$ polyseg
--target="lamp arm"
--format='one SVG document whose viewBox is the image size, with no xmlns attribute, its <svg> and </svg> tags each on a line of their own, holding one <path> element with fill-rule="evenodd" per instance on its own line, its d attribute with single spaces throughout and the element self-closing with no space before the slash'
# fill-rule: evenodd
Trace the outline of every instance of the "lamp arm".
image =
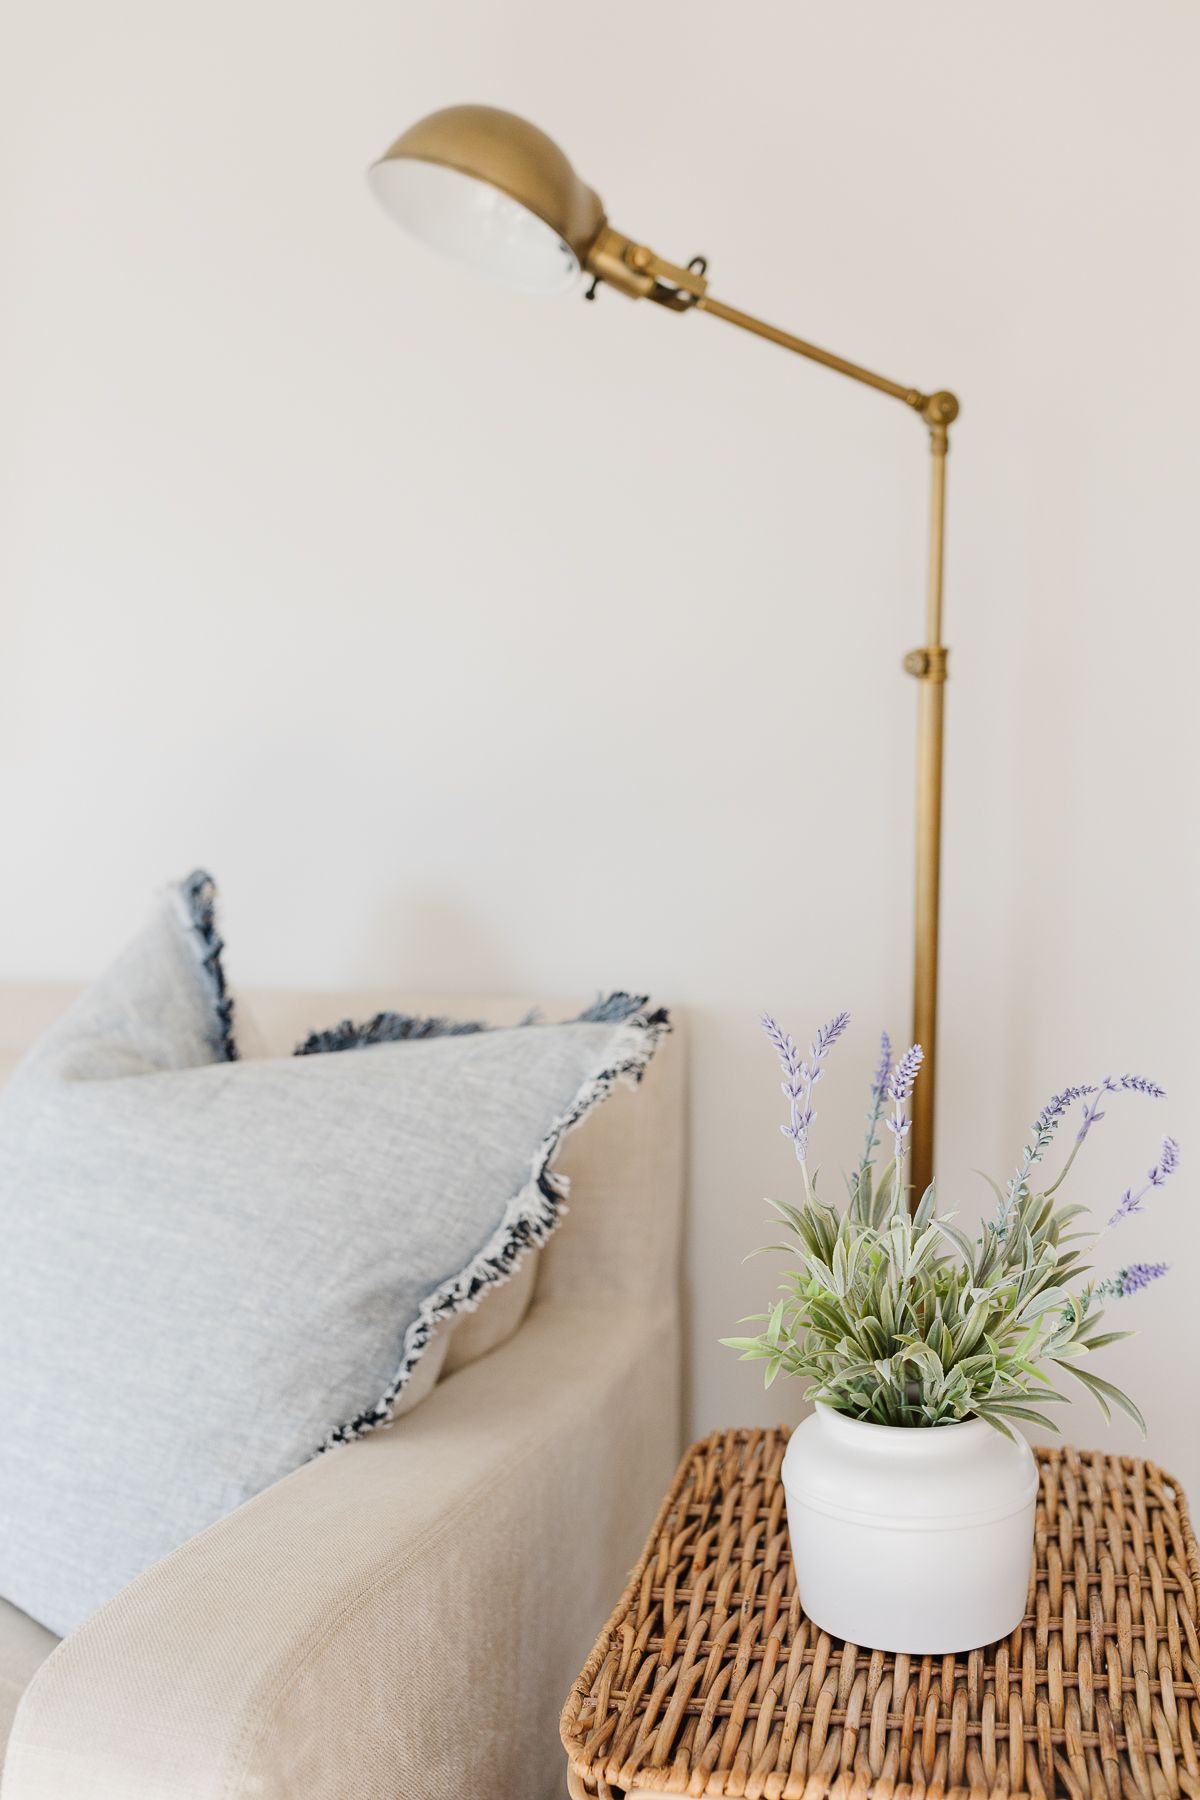
<svg viewBox="0 0 1200 1800">
<path fill-rule="evenodd" d="M 932 399 L 915 388 L 905 386 L 817 346 L 717 300 L 706 293 L 695 298 L 694 308 L 712 315 L 858 382 L 900 400 L 921 414 Z"/>
<path fill-rule="evenodd" d="M 593 276 L 634 298 L 648 298 L 675 311 L 702 311 L 907 404 L 928 426 L 931 457 L 930 526 L 926 612 L 926 643 L 904 657 L 904 669 L 919 681 L 913 983 L 913 1041 L 923 1046 L 925 1062 L 913 1096 L 912 1201 L 917 1202 L 932 1178 L 935 1118 L 941 830 L 944 747 L 944 691 L 947 674 L 947 649 L 941 641 L 945 534 L 945 477 L 950 428 L 960 411 L 958 398 L 946 389 L 928 393 L 896 382 L 716 300 L 708 294 L 704 259 L 696 258 L 686 267 L 672 264 L 604 224 L 586 256 L 586 267 Z"/>
<path fill-rule="evenodd" d="M 634 298 L 647 298 L 676 311 L 701 310 L 907 404 L 923 418 L 931 430 L 949 426 L 959 414 L 959 403 L 953 394 L 943 389 L 930 394 L 894 381 L 719 301 L 708 293 L 705 258 L 696 256 L 686 267 L 670 263 L 648 247 L 626 237 L 605 223 L 585 254 L 584 267 L 597 279 Z"/>
</svg>

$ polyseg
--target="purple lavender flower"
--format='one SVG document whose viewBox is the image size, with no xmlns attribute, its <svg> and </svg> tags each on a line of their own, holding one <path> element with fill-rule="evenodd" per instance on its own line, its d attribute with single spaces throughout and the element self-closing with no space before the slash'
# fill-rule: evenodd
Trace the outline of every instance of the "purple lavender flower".
<svg viewBox="0 0 1200 1800">
<path fill-rule="evenodd" d="M 889 1033 L 883 1030 L 880 1039 L 880 1060 L 871 1083 L 871 1098 L 880 1105 L 885 1097 L 892 1069 L 892 1046 Z"/>
<path fill-rule="evenodd" d="M 803 1137 L 800 1119 L 800 1102 L 803 1092 L 803 1065 L 794 1041 L 769 1013 L 763 1013 L 761 1023 L 776 1050 L 784 1078 L 780 1088 L 789 1103 L 789 1123 L 780 1127 L 781 1133 L 793 1140 L 798 1160 L 803 1161 Z"/>
<path fill-rule="evenodd" d="M 844 1010 L 819 1029 L 809 1049 L 809 1061 L 801 1060 L 793 1038 L 781 1028 L 771 1015 L 763 1013 L 762 1024 L 777 1051 L 784 1076 L 782 1090 L 789 1103 L 789 1122 L 780 1128 L 792 1141 L 797 1159 L 803 1167 L 806 1162 L 809 1130 L 815 1115 L 811 1101 L 813 1087 L 819 1078 L 828 1053 L 849 1023 L 850 1014 Z"/>
<path fill-rule="evenodd" d="M 1132 1188 L 1126 1189 L 1116 1210 L 1108 1222 L 1110 1228 L 1129 1216 L 1142 1211 L 1142 1201 L 1151 1188 L 1162 1186 L 1167 1178 L 1179 1165 L 1179 1147 L 1176 1140 L 1168 1137 L 1163 1140 L 1158 1161 L 1148 1172 L 1146 1182 L 1136 1193 Z"/>
<path fill-rule="evenodd" d="M 1067 1109 L 1080 1097 L 1095 1094 L 1098 1090 L 1094 1084 L 1082 1084 L 1074 1086 L 1070 1086 L 1051 1098 L 1039 1115 L 1034 1127 L 1035 1132 L 1040 1133 L 1055 1126 Z"/>
<path fill-rule="evenodd" d="M 1082 1143 L 1092 1125 L 1106 1117 L 1099 1109 L 1102 1094 L 1132 1091 L 1153 1098 L 1165 1097 L 1165 1090 L 1156 1083 L 1144 1077 L 1127 1073 L 1119 1077 L 1106 1076 L 1097 1088 L 1079 1091 L 1088 1092 L 1097 1096 L 1086 1104 L 1076 1142 Z"/>
<path fill-rule="evenodd" d="M 1167 1273 L 1170 1266 L 1163 1262 L 1149 1263 L 1137 1262 L 1118 1270 L 1115 1275 L 1104 1279 L 1096 1285 L 1095 1294 L 1103 1298 L 1124 1298 L 1136 1293 Z"/>
<path fill-rule="evenodd" d="M 871 1081 L 866 1133 L 858 1171 L 858 1180 L 862 1178 L 873 1157 L 878 1145 L 877 1133 L 880 1117 L 887 1092 L 892 1066 L 892 1046 L 889 1033 L 883 1030 L 880 1039 L 880 1060 Z"/>
<path fill-rule="evenodd" d="M 1108 1221 L 1108 1227 L 1111 1228 L 1132 1214 L 1141 1212 L 1142 1208 L 1140 1203 L 1149 1185 L 1135 1193 L 1132 1188 L 1127 1189 L 1122 1196 L 1117 1208 Z"/>
<path fill-rule="evenodd" d="M 1081 1087 L 1065 1087 L 1038 1116 L 1038 1120 L 1034 1121 L 1034 1137 L 1039 1136 L 1038 1127 L 1042 1127 L 1048 1146 L 1067 1108 L 1057 1106 L 1064 1099 L 1068 1106 L 1080 1099 L 1083 1104 L 1083 1113 L 1076 1136 L 1076 1143 L 1082 1143 L 1094 1125 L 1106 1115 L 1098 1109 L 1105 1089 L 1102 1081 L 1100 1086 L 1086 1084 Z M 1043 1161 L 1039 1155 L 1033 1161 Z"/>
<path fill-rule="evenodd" d="M 1096 1095 L 1101 1091 L 1095 1084 L 1083 1084 L 1068 1087 L 1058 1094 L 1053 1096 L 1040 1113 L 1033 1126 L 1033 1145 L 1026 1147 L 1025 1156 L 1028 1167 L 1040 1160 L 1051 1141 L 1065 1112 L 1079 1099 Z M 1090 1110 L 1085 1104 L 1085 1115 Z"/>
<path fill-rule="evenodd" d="M 842 1011 L 818 1030 L 815 1041 L 810 1047 L 810 1053 L 815 1063 L 823 1061 L 829 1050 L 848 1026 L 850 1018 L 849 1011 Z"/>
<path fill-rule="evenodd" d="M 912 1045 L 891 1071 L 888 1083 L 887 1094 L 893 1105 L 892 1115 L 884 1122 L 894 1138 L 896 1157 L 900 1157 L 911 1122 L 904 1110 L 905 1102 L 909 1099 L 923 1060 L 923 1048 L 919 1045 Z"/>
<path fill-rule="evenodd" d="M 910 1097 L 918 1073 L 923 1061 L 923 1048 L 919 1045 L 912 1045 L 891 1072 L 888 1089 L 888 1097 L 895 1103 L 902 1103 Z"/>
<path fill-rule="evenodd" d="M 798 1075 L 800 1064 L 799 1054 L 793 1039 L 777 1022 L 769 1013 L 764 1012 L 761 1018 L 761 1023 L 777 1052 L 782 1068 L 790 1080 Z"/>
<path fill-rule="evenodd" d="M 1126 1073 L 1119 1077 L 1105 1077 L 1103 1084 L 1105 1090 L 1110 1092 L 1125 1091 L 1134 1091 L 1153 1098 L 1165 1098 L 1165 1090 L 1158 1084 L 1146 1078 Z"/>
<path fill-rule="evenodd" d="M 1002 1237 L 1005 1233 L 1009 1216 L 1026 1191 L 1028 1179 L 1034 1166 L 1043 1159 L 1066 1112 L 1079 1098 L 1085 1101 L 1082 1121 L 1076 1137 L 1076 1149 L 1082 1143 L 1091 1127 L 1105 1116 L 1099 1108 L 1101 1095 L 1123 1091 L 1137 1092 L 1149 1097 L 1165 1097 L 1165 1090 L 1147 1078 L 1128 1073 L 1118 1077 L 1106 1076 L 1101 1083 L 1070 1086 L 1052 1097 L 1034 1121 L 1031 1140 L 1025 1147 L 1020 1165 L 1008 1185 L 1006 1199 L 991 1230 Z"/>
<path fill-rule="evenodd" d="M 1064 1087 L 1060 1094 L 1052 1094 L 1034 1120 L 1034 1130 L 1048 1130 L 1059 1122 L 1063 1113 L 1085 1094 L 1100 1093 L 1096 1086 L 1086 1082 L 1078 1087 Z"/>
<path fill-rule="evenodd" d="M 1024 1148 L 1021 1162 L 1008 1184 L 1005 1199 L 990 1229 L 995 1236 L 1002 1238 L 1006 1236 L 1010 1216 L 1025 1191 L 1028 1178 L 1034 1166 L 1041 1161 L 1051 1143 L 1064 1115 L 1075 1102 L 1097 1094 L 1101 1090 L 1094 1084 L 1079 1084 L 1067 1087 L 1048 1101 L 1033 1123 L 1031 1140 Z M 1086 1121 L 1079 1139 L 1086 1133 Z"/>
</svg>

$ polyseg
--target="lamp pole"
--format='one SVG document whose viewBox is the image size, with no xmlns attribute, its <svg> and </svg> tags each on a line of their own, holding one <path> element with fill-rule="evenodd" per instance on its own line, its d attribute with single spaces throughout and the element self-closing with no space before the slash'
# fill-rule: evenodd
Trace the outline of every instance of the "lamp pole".
<svg viewBox="0 0 1200 1800">
<path fill-rule="evenodd" d="M 700 293 L 694 307 L 905 402 L 918 413 L 928 427 L 931 460 L 929 548 L 924 646 L 907 653 L 902 667 L 919 682 L 917 749 L 912 1037 L 924 1050 L 923 1072 L 913 1092 L 912 1197 L 919 1200 L 933 1176 L 937 1056 L 941 834 L 944 755 L 944 699 L 948 652 L 942 641 L 945 527 L 945 491 L 949 428 L 958 415 L 960 403 L 945 389 L 928 395 L 888 380 Z"/>
</svg>

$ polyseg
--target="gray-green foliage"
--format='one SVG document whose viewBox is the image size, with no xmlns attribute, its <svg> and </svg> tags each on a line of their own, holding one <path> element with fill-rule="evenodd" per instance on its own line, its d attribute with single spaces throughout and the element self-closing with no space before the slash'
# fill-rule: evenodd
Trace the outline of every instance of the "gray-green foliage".
<svg viewBox="0 0 1200 1800">
<path fill-rule="evenodd" d="M 947 1217 L 938 1218 L 933 1184 L 910 1217 L 904 1180 L 903 1135 L 897 1135 L 898 1154 L 876 1180 L 873 1161 L 879 1093 L 863 1162 L 851 1181 L 844 1210 L 822 1201 L 802 1159 L 805 1194 L 798 1205 L 769 1202 L 784 1222 L 786 1241 L 765 1247 L 794 1257 L 772 1310 L 742 1322 L 762 1327 L 754 1336 L 722 1339 L 745 1359 L 762 1361 L 768 1387 L 781 1372 L 806 1381 L 806 1394 L 858 1419 L 894 1426 L 926 1427 L 979 1417 L 1011 1437 L 1011 1420 L 1056 1430 L 1044 1408 L 1065 1398 L 1057 1386 L 1068 1375 L 1092 1393 L 1107 1418 L 1114 1404 L 1144 1427 L 1140 1411 L 1124 1393 L 1080 1363 L 1094 1351 L 1131 1334 L 1106 1329 L 1084 1257 L 1095 1234 L 1075 1227 L 1085 1208 L 1056 1201 L 1053 1186 L 1037 1192 L 1024 1180 L 998 1196 L 997 1216 L 972 1241 Z"/>
</svg>

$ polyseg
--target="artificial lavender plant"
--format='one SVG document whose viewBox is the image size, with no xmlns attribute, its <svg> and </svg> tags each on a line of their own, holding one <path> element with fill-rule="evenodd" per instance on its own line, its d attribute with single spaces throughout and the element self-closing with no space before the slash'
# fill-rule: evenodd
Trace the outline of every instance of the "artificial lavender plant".
<svg viewBox="0 0 1200 1800">
<path fill-rule="evenodd" d="M 1057 1385 L 1065 1373 L 1092 1393 L 1107 1418 L 1115 1404 L 1145 1429 L 1141 1413 L 1127 1395 L 1080 1362 L 1130 1332 L 1106 1330 L 1101 1302 L 1130 1296 L 1167 1272 L 1165 1263 L 1133 1262 L 1098 1280 L 1086 1261 L 1105 1234 L 1133 1214 L 1178 1168 L 1179 1146 L 1167 1137 L 1142 1185 L 1127 1188 L 1102 1231 L 1085 1230 L 1077 1223 L 1088 1209 L 1055 1197 L 1109 1096 L 1128 1093 L 1161 1099 L 1164 1090 L 1144 1077 L 1127 1074 L 1065 1089 L 1049 1101 L 1036 1120 L 1014 1174 L 1003 1190 L 993 1183 L 997 1208 L 973 1241 L 953 1225 L 953 1212 L 938 1217 L 932 1182 L 910 1215 L 907 1176 L 908 1105 L 923 1057 L 916 1044 L 895 1060 L 886 1032 L 871 1085 L 864 1149 L 841 1210 L 819 1196 L 809 1157 L 814 1089 L 850 1019 L 843 1011 L 819 1030 L 806 1055 L 769 1014 L 762 1022 L 779 1058 L 789 1119 L 782 1127 L 800 1164 L 804 1192 L 798 1205 L 769 1201 L 785 1224 L 788 1242 L 765 1247 L 799 1258 L 771 1311 L 742 1322 L 762 1325 L 756 1336 L 722 1339 L 745 1359 L 763 1361 L 766 1386 L 781 1372 L 807 1380 L 807 1395 L 855 1418 L 892 1426 L 930 1427 L 978 1417 L 1010 1436 L 1012 1419 L 1056 1428 L 1041 1407 L 1066 1398 Z M 1040 1187 L 1035 1177 L 1068 1113 L 1083 1102 L 1075 1141 L 1055 1179 Z M 891 1141 L 892 1156 L 877 1173 L 881 1124 Z"/>
</svg>

